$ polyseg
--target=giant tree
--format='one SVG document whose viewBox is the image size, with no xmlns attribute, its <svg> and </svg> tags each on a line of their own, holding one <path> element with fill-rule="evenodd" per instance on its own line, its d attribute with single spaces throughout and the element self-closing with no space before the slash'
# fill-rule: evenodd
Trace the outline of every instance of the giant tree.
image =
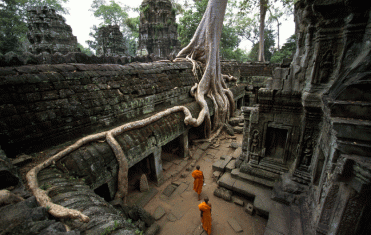
<svg viewBox="0 0 371 235">
<path fill-rule="evenodd" d="M 79 211 L 62 207 L 53 203 L 45 191 L 38 187 L 37 175 L 39 171 L 46 167 L 82 146 L 90 142 L 105 138 L 115 154 L 119 166 L 118 179 L 118 188 L 114 199 L 122 199 L 126 202 L 126 197 L 128 193 L 128 165 L 127 160 L 121 147 L 114 137 L 126 131 L 127 131 L 145 126 L 158 120 L 165 116 L 175 112 L 184 112 L 185 116 L 184 123 L 198 128 L 205 121 L 205 132 L 207 138 L 211 138 L 217 135 L 234 110 L 234 105 L 233 94 L 227 87 L 223 79 L 230 79 L 232 78 L 221 74 L 219 54 L 219 46 L 227 0 L 210 0 L 205 13 L 192 39 L 188 45 L 180 51 L 177 56 L 177 60 L 190 60 L 196 68 L 200 63 L 203 68 L 204 73 L 199 83 L 194 85 L 190 91 L 200 106 L 201 110 L 197 118 L 192 117 L 191 112 L 184 106 L 174 106 L 145 119 L 133 122 L 127 123 L 114 129 L 85 137 L 50 158 L 32 169 L 28 172 L 26 177 L 30 188 L 37 199 L 41 206 L 49 207 L 49 212 L 56 217 L 65 218 L 79 218 L 86 223 L 90 219 Z M 206 96 L 212 100 L 214 105 L 214 117 L 213 126 L 211 125 L 210 114 L 210 110 L 206 101 Z"/>
<path fill-rule="evenodd" d="M 284 14 L 292 14 L 293 5 L 297 0 L 270 0 L 272 1 L 266 0 L 243 0 L 240 4 L 240 10 L 239 15 L 245 16 L 247 12 L 251 12 L 257 5 L 259 8 L 259 48 L 258 61 L 265 61 L 264 54 L 265 51 L 264 46 L 264 35 L 267 10 L 271 14 L 271 18 L 277 21 L 279 17 L 280 17 Z M 271 9 L 277 1 L 282 3 L 282 7 L 280 8 L 275 7 L 273 12 Z M 251 20 L 251 22 L 255 23 L 255 20 Z M 281 11 L 277 11 L 278 8 Z M 247 19 L 246 22 L 250 22 Z"/>
<path fill-rule="evenodd" d="M 224 20 L 223 25 L 220 44 L 220 53 L 223 59 L 239 59 L 243 53 L 242 50 L 238 50 L 238 47 L 241 40 L 237 35 L 237 29 L 238 25 L 236 25 L 234 19 L 232 11 L 236 9 L 234 8 L 233 1 L 228 3 L 228 7 L 226 10 L 226 15 Z M 194 1 L 194 5 L 183 12 L 182 17 L 179 18 L 179 24 L 178 28 L 179 40 L 181 41 L 181 45 L 184 46 L 188 44 L 191 40 L 207 8 L 208 0 L 197 0 L 199 1 Z M 230 14 L 227 16 L 228 12 Z"/>
</svg>

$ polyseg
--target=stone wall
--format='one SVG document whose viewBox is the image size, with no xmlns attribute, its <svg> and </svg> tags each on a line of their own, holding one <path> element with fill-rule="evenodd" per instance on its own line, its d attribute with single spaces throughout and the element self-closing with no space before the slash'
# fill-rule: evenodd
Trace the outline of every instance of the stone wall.
<svg viewBox="0 0 371 235">
<path fill-rule="evenodd" d="M 171 106 L 193 102 L 194 98 L 189 95 L 190 87 L 198 81 L 193 76 L 191 64 L 182 62 L 173 63 L 158 62 L 150 64 L 133 63 L 124 66 L 113 64 L 99 65 L 77 64 L 40 65 L 0 68 L 1 113 L 0 118 L 1 128 L 1 144 L 4 150 L 8 151 L 13 149 L 19 152 L 24 151 L 29 148 L 42 149 L 51 146 L 115 125 L 124 123 Z M 244 85 L 236 87 L 232 82 L 231 87 L 237 96 L 244 95 Z"/>
<path fill-rule="evenodd" d="M 187 63 L 155 63 L 151 64 L 132 64 L 124 66 L 116 65 L 95 65 L 73 64 L 46 65 L 11 67 L 2 69 L 0 82 L 1 96 L 1 126 L 2 146 L 7 149 L 6 144 L 17 149 L 28 146 L 52 145 L 63 140 L 72 139 L 78 136 L 119 123 L 130 121 L 140 116 L 163 109 L 168 106 L 193 101 L 189 94 L 190 88 L 196 81 L 191 72 L 191 65 Z"/>
<path fill-rule="evenodd" d="M 293 93 L 300 92 L 303 111 L 301 115 L 300 138 L 296 147 L 297 157 L 293 165 L 291 175 L 293 180 L 310 186 L 304 201 L 309 202 L 301 207 L 303 213 L 311 216 L 302 218 L 303 228 L 311 234 L 369 234 L 371 228 L 367 222 L 371 212 L 371 201 L 368 196 L 371 186 L 371 173 L 370 153 L 371 147 L 370 102 L 371 76 L 369 62 L 371 58 L 370 36 L 371 14 L 371 3 L 361 4 L 359 2 L 338 0 L 324 1 L 302 0 L 295 4 L 296 33 L 298 37 L 297 50 L 290 68 L 276 69 L 270 86 L 272 90 L 280 90 Z"/>
<path fill-rule="evenodd" d="M 266 83 L 266 79 L 263 81 L 256 77 L 273 77 L 273 72 L 275 68 L 280 66 L 279 64 L 275 64 L 258 62 L 244 62 L 244 63 L 229 61 L 221 61 L 222 69 L 222 74 L 229 74 L 234 76 L 240 78 L 240 81 L 246 83 L 250 85 L 261 85 L 261 87 L 265 87 Z"/>
</svg>

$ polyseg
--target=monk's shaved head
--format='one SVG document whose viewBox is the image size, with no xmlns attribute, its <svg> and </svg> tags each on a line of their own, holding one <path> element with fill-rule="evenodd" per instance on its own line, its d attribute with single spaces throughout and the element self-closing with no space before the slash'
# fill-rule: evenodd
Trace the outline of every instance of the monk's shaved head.
<svg viewBox="0 0 371 235">
<path fill-rule="evenodd" d="M 198 166 L 197 164 L 196 169 L 199 170 L 200 168 L 199 164 Z"/>
<path fill-rule="evenodd" d="M 205 195 L 204 200 L 206 203 L 209 201 L 209 198 L 206 196 Z"/>
</svg>

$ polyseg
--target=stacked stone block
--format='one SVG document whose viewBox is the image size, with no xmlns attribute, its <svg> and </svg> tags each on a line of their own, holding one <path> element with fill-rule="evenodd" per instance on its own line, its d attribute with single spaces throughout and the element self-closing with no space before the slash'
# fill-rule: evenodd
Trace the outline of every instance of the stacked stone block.
<svg viewBox="0 0 371 235">
<path fill-rule="evenodd" d="M 172 7 L 171 1 L 167 0 L 144 0 L 140 7 L 141 14 L 140 12 L 139 39 L 139 54 L 152 54 L 152 53 L 156 56 L 162 58 L 167 58 L 171 54 L 176 55 L 180 48 L 180 43 L 177 37 L 177 26 L 175 16 L 175 11 Z"/>
<path fill-rule="evenodd" d="M 71 27 L 65 23 L 65 19 L 60 15 L 56 14 L 54 9 L 49 8 L 46 6 L 40 6 L 38 7 L 31 7 L 27 9 L 28 15 L 28 25 L 29 31 L 27 37 L 30 43 L 31 43 L 30 50 L 33 54 L 38 54 L 43 52 L 47 52 L 51 54 L 58 52 L 64 54 L 71 52 L 75 52 L 79 51 L 77 44 L 77 38 L 73 36 Z"/>
</svg>

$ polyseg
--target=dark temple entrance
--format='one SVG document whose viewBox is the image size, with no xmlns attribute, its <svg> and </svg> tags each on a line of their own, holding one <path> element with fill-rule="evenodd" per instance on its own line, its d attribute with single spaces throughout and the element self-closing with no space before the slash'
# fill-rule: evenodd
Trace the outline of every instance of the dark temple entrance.
<svg viewBox="0 0 371 235">
<path fill-rule="evenodd" d="M 269 157 L 274 158 L 278 160 L 283 160 L 284 158 L 285 148 L 287 137 L 288 130 L 286 129 L 282 129 L 270 127 L 268 127 L 267 130 L 265 146 L 266 150 L 266 157 Z"/>
</svg>

